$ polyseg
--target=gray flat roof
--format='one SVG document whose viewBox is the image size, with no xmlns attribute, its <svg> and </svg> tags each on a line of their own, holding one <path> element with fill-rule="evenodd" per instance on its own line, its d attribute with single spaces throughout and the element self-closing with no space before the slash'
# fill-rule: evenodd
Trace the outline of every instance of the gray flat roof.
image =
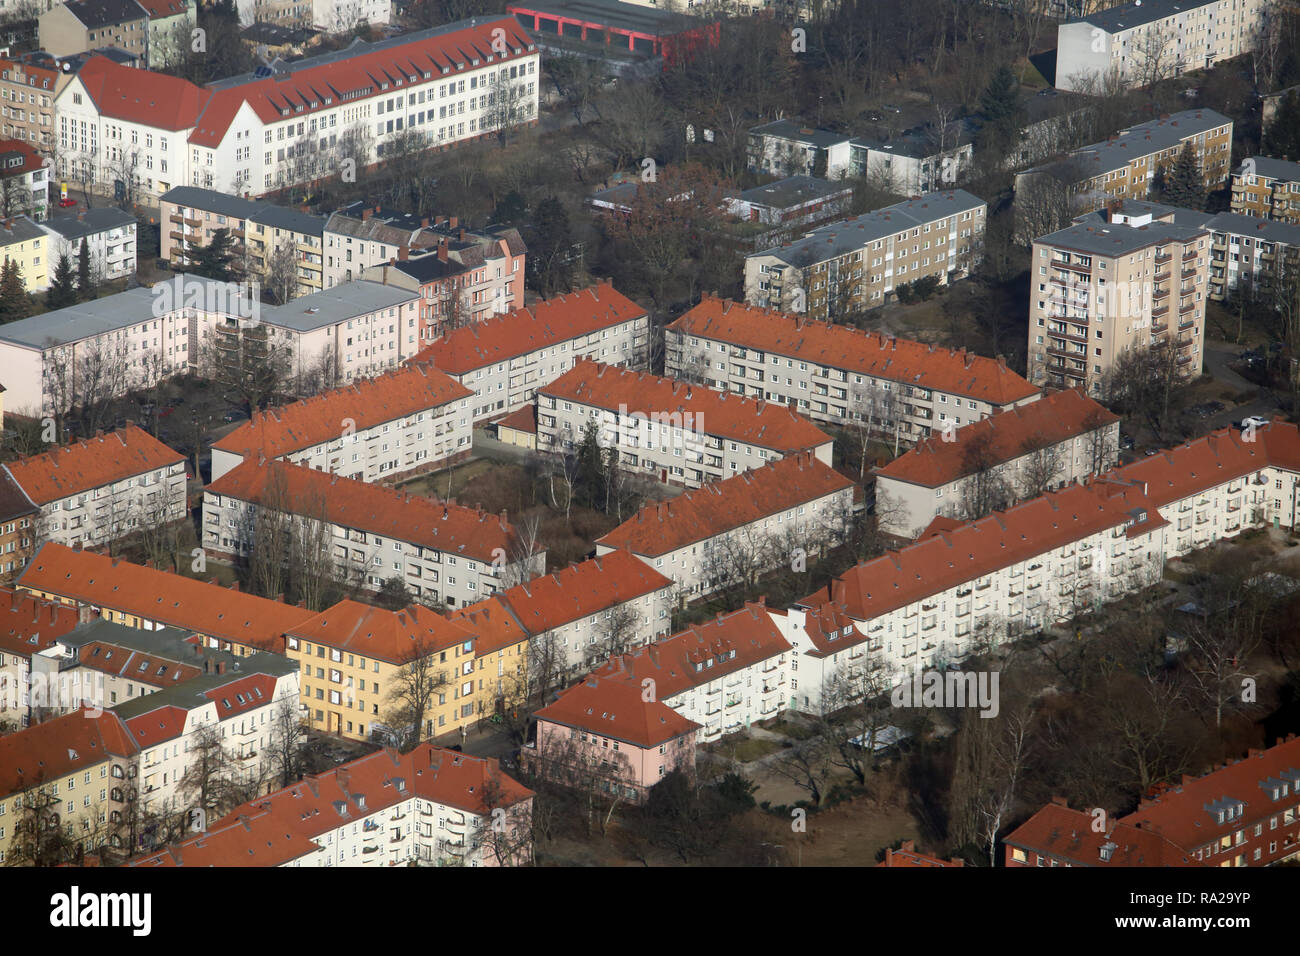
<svg viewBox="0 0 1300 956">
<path fill-rule="evenodd" d="M 298 210 L 267 204 L 263 208 L 256 211 L 248 217 L 250 221 L 301 234 L 322 236 L 327 221 L 325 217 L 309 215 Z"/>
<path fill-rule="evenodd" d="M 367 280 L 356 280 L 298 298 L 282 306 L 262 306 L 260 315 L 263 322 L 298 331 L 309 331 L 359 315 L 394 306 L 419 298 L 419 293 Z"/>
<path fill-rule="evenodd" d="M 759 134 L 777 137 L 822 148 L 833 146 L 851 140 L 848 135 L 836 133 L 829 130 L 812 128 L 798 124 L 790 120 L 777 120 L 750 129 L 750 134 Z"/>
<path fill-rule="evenodd" d="M 1300 181 L 1300 162 L 1295 162 L 1263 156 L 1253 156 L 1248 161 L 1254 163 L 1256 175 L 1272 179 L 1287 181 Z"/>
<path fill-rule="evenodd" d="M 983 206 L 985 202 L 963 189 L 930 193 L 852 218 L 826 225 L 785 246 L 779 246 L 751 254 L 751 256 L 773 256 L 791 265 L 805 266 L 860 249 L 864 244 L 878 240 L 907 229 Z"/>
<path fill-rule="evenodd" d="M 1300 225 L 1231 213 L 1222 213 L 1212 216 L 1207 216 L 1203 222 L 1204 227 L 1212 231 L 1262 239 L 1287 245 L 1300 246 Z"/>
<path fill-rule="evenodd" d="M 1085 146 L 1073 151 L 1064 160 L 1026 171 L 1026 173 L 1051 172 L 1058 167 L 1075 166 L 1086 179 L 1127 166 L 1134 158 L 1174 147 L 1184 138 L 1232 123 L 1231 119 L 1211 109 L 1194 109 L 1171 114 L 1165 118 L 1153 120 L 1122 130 L 1114 139 Z"/>
<path fill-rule="evenodd" d="M 0 229 L 0 246 L 6 246 L 16 242 L 21 242 L 45 236 L 47 234 L 37 224 L 25 215 L 20 215 L 9 220 L 9 225 Z"/>
<path fill-rule="evenodd" d="M 534 3 L 527 0 L 517 0 L 507 7 L 511 12 L 537 13 L 543 16 L 560 17 L 658 36 L 665 36 L 695 28 L 700 21 L 698 17 L 685 13 L 621 2 L 617 0 L 538 0 Z M 529 25 L 520 21 L 522 25 L 530 29 Z"/>
<path fill-rule="evenodd" d="M 785 208 L 815 199 L 826 197 L 852 190 L 849 185 L 811 176 L 799 175 L 778 180 L 769 184 L 742 191 L 737 198 L 748 203 L 771 206 L 777 208 Z"/>
<path fill-rule="evenodd" d="M 1103 256 L 1111 257 L 1131 253 L 1156 243 L 1174 241 L 1185 242 L 1205 233 L 1206 227 L 1154 221 L 1146 225 L 1136 227 L 1127 224 L 1079 223 L 1039 238 L 1037 242 Z"/>
<path fill-rule="evenodd" d="M 196 208 L 235 218 L 247 218 L 259 209 L 269 204 L 259 201 L 253 201 L 214 190 L 188 186 L 177 186 L 162 194 L 161 200 L 188 207 Z"/>
<path fill-rule="evenodd" d="M 1121 31 L 1205 6 L 1218 0 L 1140 0 L 1118 6 L 1086 16 L 1075 18 L 1071 23 L 1084 22 L 1102 29 L 1110 33 Z"/>
<path fill-rule="evenodd" d="M 115 207 L 100 207 L 86 210 L 80 215 L 64 215 L 51 217 L 42 224 L 47 228 L 54 231 L 66 239 L 72 241 L 111 229 L 134 225 L 136 221 L 135 217 L 124 211 Z"/>
</svg>

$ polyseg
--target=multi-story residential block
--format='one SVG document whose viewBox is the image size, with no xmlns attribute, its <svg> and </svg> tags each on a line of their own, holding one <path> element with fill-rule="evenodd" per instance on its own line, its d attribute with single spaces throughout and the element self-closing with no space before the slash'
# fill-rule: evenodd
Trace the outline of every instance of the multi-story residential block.
<svg viewBox="0 0 1300 956">
<path fill-rule="evenodd" d="M 891 192 L 914 196 L 950 188 L 969 171 L 973 163 L 973 145 L 954 123 L 941 137 L 934 128 L 924 127 L 910 130 L 889 139 L 881 139 L 858 137 L 850 140 L 850 175 L 856 178 L 867 178 L 874 184 Z"/>
<path fill-rule="evenodd" d="M 469 624 L 493 608 L 515 620 L 527 640 L 528 662 L 533 671 L 524 675 L 527 682 L 581 674 L 612 655 L 646 643 L 669 632 L 674 599 L 672 580 L 626 551 L 607 552 L 551 574 L 534 577 L 457 612 L 453 618 Z M 524 699 L 525 686 L 500 686 L 493 690 L 514 700 Z"/>
<path fill-rule="evenodd" d="M 0 224 L 0 252 L 6 265 L 11 261 L 16 263 L 26 291 L 30 294 L 45 291 L 50 286 L 49 275 L 48 236 L 36 222 L 24 215 L 5 219 Z"/>
<path fill-rule="evenodd" d="M 924 195 L 847 220 L 823 226 L 800 239 L 745 256 L 745 297 L 752 304 L 806 314 L 811 318 L 829 319 L 884 304 L 898 286 L 930 276 L 943 283 L 968 275 L 981 253 L 987 203 L 961 189 Z"/>
<path fill-rule="evenodd" d="M 1119 448 L 1119 417 L 1075 389 L 1050 393 L 1041 399 L 928 438 L 883 467 L 876 468 L 876 512 L 881 528 L 895 535 L 915 536 L 938 515 L 968 517 L 971 509 L 979 509 L 991 503 L 1008 504 L 1109 470 L 1117 464 Z"/>
<path fill-rule="evenodd" d="M 851 185 L 805 175 L 795 175 L 736 193 L 725 200 L 728 212 L 740 220 L 793 230 L 797 227 L 829 218 L 848 210 L 852 199 Z"/>
<path fill-rule="evenodd" d="M 598 556 L 622 548 L 671 577 L 680 600 L 714 593 L 720 587 L 748 580 L 775 567 L 789 567 L 802 556 L 803 561 L 839 541 L 852 515 L 855 483 L 808 453 L 799 453 L 684 493 L 676 498 L 650 504 L 595 542 Z"/>
<path fill-rule="evenodd" d="M 204 645 L 243 657 L 262 651 L 284 654 L 284 632 L 315 616 L 315 612 L 215 584 L 136 564 L 86 550 L 77 550 L 51 542 L 41 546 L 16 583 L 16 588 L 74 607 L 85 607 L 107 620 L 148 631 L 170 626 L 200 637 Z"/>
<path fill-rule="evenodd" d="M 418 474 L 466 457 L 471 450 L 472 424 L 467 408 L 471 391 L 428 364 L 413 364 L 291 404 L 253 413 L 252 418 L 212 444 L 212 478 L 214 482 L 242 462 L 262 457 L 290 460 L 298 464 L 368 482 L 389 481 Z"/>
<path fill-rule="evenodd" d="M 414 258 L 400 256 L 396 261 L 370 266 L 361 271 L 362 278 L 418 292 L 421 298 L 421 341 L 427 345 L 437 337 L 467 324 L 476 323 L 522 306 L 526 251 L 517 230 L 511 227 L 495 227 L 482 234 L 471 234 L 464 230 L 439 237 L 434 248 Z"/>
<path fill-rule="evenodd" d="M 1170 785 L 1143 799 L 1137 811 L 1114 819 L 1102 833 L 1088 824 L 1096 818 L 1092 811 L 1072 810 L 1062 798 L 1044 807 L 1004 839 L 1006 866 L 1207 866 L 1234 867 L 1278 865 L 1300 856 L 1300 740 L 1293 734 L 1268 749 L 1250 749 L 1247 756 L 1195 777 L 1184 774 L 1179 783 Z"/>
<path fill-rule="evenodd" d="M 50 171 L 49 160 L 39 152 L 35 145 L 16 139 L 0 141 L 0 196 L 5 216 L 26 214 L 39 221 L 46 218 L 49 208 L 49 181 Z"/>
<path fill-rule="evenodd" d="M 429 362 L 473 391 L 473 418 L 476 422 L 502 416 L 534 402 L 538 388 L 549 384 L 583 358 L 637 370 L 647 367 L 649 344 L 649 317 L 645 309 L 615 290 L 608 281 L 586 289 L 548 299 L 455 329 L 441 336 L 417 355 L 415 361 Z"/>
<path fill-rule="evenodd" d="M 237 807 L 202 833 L 128 865 L 140 867 L 354 867 L 385 867 L 414 865 L 484 867 L 528 865 L 533 859 L 531 792 L 502 772 L 496 759 L 476 757 L 423 744 L 406 755 L 386 748 Z"/>
<path fill-rule="evenodd" d="M 64 75 L 52 57 L 39 54 L 28 54 L 24 56 L 0 58 L 0 106 L 0 135 L 34 145 L 48 156 L 55 142 L 54 98 L 64 81 Z"/>
<path fill-rule="evenodd" d="M 525 580 L 544 572 L 545 550 L 534 544 L 530 553 L 504 515 L 390 489 L 279 460 L 247 460 L 207 486 L 203 504 L 203 547 L 214 552 L 240 558 L 249 553 L 265 518 L 284 514 L 325 537 L 339 578 L 376 591 L 390 578 L 399 578 L 420 600 L 462 607 L 494 592 L 510 579 Z"/>
<path fill-rule="evenodd" d="M 88 853 L 104 846 L 121 847 L 135 787 L 131 774 L 139 750 L 123 720 L 110 711 L 83 709 L 0 738 L 0 863 L 7 865 L 49 866 L 76 862 L 75 851 Z M 35 840 L 26 834 L 54 827 L 60 827 L 73 855 L 66 857 L 50 849 L 50 841 Z"/>
<path fill-rule="evenodd" d="M 148 13 L 147 67 L 152 70 L 160 70 L 181 65 L 193 46 L 193 31 L 197 24 L 197 0 L 136 0 Z"/>
<path fill-rule="evenodd" d="M 1194 378 L 1201 373 L 1211 240 L 1209 230 L 1199 225 L 1179 223 L 1170 208 L 1112 201 L 1104 212 L 1080 217 L 1071 226 L 1033 240 L 1027 372 L 1031 382 L 1059 387 L 1083 387 L 1089 395 L 1106 395 L 1112 371 L 1125 354 L 1153 347 L 1175 350 L 1178 374 Z"/>
<path fill-rule="evenodd" d="M 35 548 L 36 525 L 39 521 L 40 507 L 29 498 L 7 471 L 0 469 L 0 583 L 8 583 L 19 573 L 29 560 Z"/>
<path fill-rule="evenodd" d="M 1261 156 L 1253 156 L 1244 161 L 1241 167 L 1233 171 L 1231 182 L 1231 213 L 1300 225 L 1300 163 Z"/>
<path fill-rule="evenodd" d="M 374 42 L 358 41 L 341 50 L 289 62 L 278 61 L 262 70 L 201 87 L 183 79 L 122 66 L 104 57 L 92 57 L 58 94 L 60 175 L 155 198 L 178 184 L 254 195 L 343 173 L 353 176 L 382 158 L 388 143 L 413 131 L 431 147 L 446 147 L 491 135 L 501 129 L 536 122 L 539 91 L 538 49 L 512 17 L 467 20 Z"/>
<path fill-rule="evenodd" d="M 1174 215 L 1177 221 L 1199 222 L 1211 233 L 1208 291 L 1209 298 L 1222 301 L 1237 291 L 1269 299 L 1285 287 L 1285 280 L 1296 275 L 1300 267 L 1300 216 L 1289 222 L 1280 222 L 1231 213 L 1213 215 L 1177 210 Z"/>
<path fill-rule="evenodd" d="M 810 450 L 827 465 L 831 460 L 832 439 L 790 407 L 585 360 L 537 392 L 539 452 L 566 455 L 581 443 L 588 428 L 594 426 L 601 446 L 615 448 L 621 466 L 658 480 L 693 487 L 753 468 L 795 452 Z"/>
<path fill-rule="evenodd" d="M 179 275 L 171 281 L 139 288 L 0 326 L 0 354 L 12 411 L 38 418 L 66 414 L 88 400 L 102 401 L 152 387 L 170 376 L 192 370 L 209 373 L 221 352 L 216 346 L 231 346 L 233 337 L 257 337 L 284 359 L 287 391 L 308 392 L 390 371 L 417 353 L 418 298 L 412 293 L 370 282 L 353 282 L 296 299 L 284 306 L 263 305 L 251 296 L 249 286 Z M 125 369 L 109 383 L 80 371 L 105 366 Z M 41 231 L 42 249 L 48 236 Z"/>
<path fill-rule="evenodd" d="M 362 271 L 371 265 L 380 265 L 408 258 L 411 252 L 436 247 L 440 238 L 429 230 L 429 217 L 422 217 L 417 225 L 401 214 L 384 214 L 381 208 L 368 206 L 357 210 L 335 212 L 328 217 L 323 232 L 325 252 L 324 283 L 326 288 L 361 277 Z"/>
<path fill-rule="evenodd" d="M 1297 488 L 1300 483 L 1300 432 L 1295 425 L 1275 422 L 1256 430 L 1221 430 L 1081 483 L 1035 498 L 972 523 L 939 518 L 916 543 L 854 568 L 803 603 L 812 610 L 830 603 L 854 622 L 855 637 L 845 647 L 867 646 L 884 671 L 899 676 L 945 665 L 1012 635 L 1070 619 L 1086 607 L 1131 593 L 1159 580 L 1164 562 L 1256 526 L 1297 526 Z"/>
<path fill-rule="evenodd" d="M 358 740 L 373 739 L 397 745 L 412 736 L 419 741 L 468 727 L 478 718 L 478 695 L 475 682 L 475 634 L 470 628 L 417 604 L 395 612 L 346 599 L 288 631 L 285 652 L 302 670 L 302 701 L 312 728 Z M 431 690 L 418 728 L 409 727 L 411 700 L 402 693 L 411 680 L 427 681 Z"/>
<path fill-rule="evenodd" d="M 210 244 L 214 233 L 223 228 L 232 237 L 235 260 L 248 278 L 268 282 L 276 268 L 276 257 L 292 256 L 298 282 L 294 294 L 305 295 L 322 289 L 324 218 L 265 202 L 238 198 L 209 189 L 181 186 L 169 190 L 159 198 L 160 219 L 168 224 L 160 233 L 160 255 L 179 268 L 189 265 L 195 248 Z"/>
<path fill-rule="evenodd" d="M 111 710 L 127 725 L 139 750 L 135 764 L 140 810 L 159 815 L 181 814 L 191 806 L 182 791 L 183 782 L 196 760 L 211 760 L 208 770 L 212 784 L 227 782 L 254 790 L 277 777 L 274 759 L 299 747 L 299 665 L 278 654 L 260 653 L 241 658 L 190 643 L 188 631 L 171 628 L 147 631 L 97 619 L 59 637 L 54 645 L 34 656 L 32 680 L 45 690 L 55 711 L 73 709 L 82 702 Z M 218 761 L 210 746 L 213 738 L 220 742 L 223 759 Z"/>
<path fill-rule="evenodd" d="M 41 13 L 38 19 L 38 35 L 41 48 L 57 58 L 105 47 L 118 48 L 146 60 L 148 55 L 150 13 L 135 0 L 63 0 Z"/>
<path fill-rule="evenodd" d="M 1017 173 L 1015 181 L 1017 230 L 1022 231 L 1037 218 L 1027 206 L 1037 205 L 1037 198 L 1045 192 L 1054 195 L 1063 191 L 1068 197 L 1075 215 L 1101 210 L 1109 199 L 1145 200 L 1158 173 L 1173 166 L 1188 143 L 1192 147 L 1207 191 L 1215 191 L 1225 184 L 1230 175 L 1233 120 L 1210 109 L 1194 109 L 1171 114 L 1124 129 L 1106 141 L 1075 149 L 1061 160 Z M 1027 234 L 1025 242 L 1035 237 Z"/>
<path fill-rule="evenodd" d="M 537 729 L 535 743 L 527 745 L 520 755 L 521 762 L 539 776 L 578 789 L 591 789 L 642 804 L 650 788 L 674 770 L 693 776 L 699 724 L 683 716 L 654 695 L 646 695 L 642 686 L 622 674 L 607 678 L 592 675 L 562 692 L 556 700 L 534 713 Z"/>
<path fill-rule="evenodd" d="M 28 593 L 0 586 L 0 736 L 20 727 L 28 726 L 31 720 L 30 678 L 32 658 L 53 645 L 59 637 L 76 628 L 80 622 L 79 610 L 58 603 L 42 600 Z"/>
<path fill-rule="evenodd" d="M 748 728 L 753 722 L 774 717 L 787 707 L 791 694 L 791 682 L 803 674 L 794 663 L 794 646 L 785 638 L 777 621 L 781 614 L 769 612 L 763 603 L 746 603 L 744 608 L 687 629 L 654 643 L 616 657 L 590 675 L 598 680 L 623 680 L 640 687 L 652 686 L 656 697 L 681 717 L 700 725 L 695 739 L 700 745 Z"/>
<path fill-rule="evenodd" d="M 93 547 L 131 535 L 137 530 L 180 521 L 186 516 L 186 474 L 184 457 L 129 422 L 127 427 L 7 463 L 2 467 L 30 501 L 40 507 L 40 516 L 34 521 L 33 536 L 38 542 L 51 541 L 74 546 Z"/>
<path fill-rule="evenodd" d="M 790 120 L 778 120 L 752 128 L 748 133 L 747 162 L 749 170 L 781 177 L 802 176 L 815 176 L 833 180 L 841 179 L 848 174 L 850 161 L 849 148 L 850 137 L 827 130 L 804 127 Z"/>
<path fill-rule="evenodd" d="M 956 428 L 998 411 L 1036 400 L 1041 391 L 1007 367 L 1005 361 L 839 325 L 808 321 L 801 316 L 740 304 L 706 295 L 699 304 L 669 325 L 665 332 L 667 374 L 756 398 L 790 405 L 815 421 L 860 428 L 913 442 L 951 424 Z"/>
<path fill-rule="evenodd" d="M 247 27 L 261 23 L 271 23 L 294 29 L 310 28 L 312 24 L 312 0 L 235 0 L 241 26 Z"/>
<path fill-rule="evenodd" d="M 137 221 L 134 216 L 116 207 L 109 206 L 78 211 L 75 215 L 54 216 L 42 223 L 42 227 L 49 236 L 49 259 L 56 269 L 61 256 L 67 256 L 74 269 L 78 262 L 82 241 L 86 242 L 92 279 L 108 281 L 134 276 L 137 266 Z"/>
<path fill-rule="evenodd" d="M 311 25 L 320 30 L 335 34 L 351 32 L 362 26 L 383 26 L 390 22 L 392 0 L 311 0 Z"/>
<path fill-rule="evenodd" d="M 1122 87 L 1144 87 L 1248 53 L 1255 47 L 1256 33 L 1268 5 L 1265 0 L 1137 0 L 1090 13 L 1058 26 L 1056 81 L 1057 88 L 1102 94 L 1112 83 Z"/>
</svg>

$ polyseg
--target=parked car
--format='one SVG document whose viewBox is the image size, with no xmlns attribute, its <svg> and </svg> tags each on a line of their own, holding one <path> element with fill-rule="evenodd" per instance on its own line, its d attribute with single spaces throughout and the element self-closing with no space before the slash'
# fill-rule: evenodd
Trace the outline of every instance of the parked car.
<svg viewBox="0 0 1300 956">
<path fill-rule="evenodd" d="M 1119 447 L 1123 450 L 1132 450 L 1134 447 L 1134 440 L 1132 436 L 1121 434 L 1119 440 Z"/>
<path fill-rule="evenodd" d="M 881 105 L 881 109 L 887 112 L 895 113 L 896 114 L 901 113 L 901 108 L 893 104 L 886 103 Z"/>
<path fill-rule="evenodd" d="M 77 200 L 70 198 L 64 198 L 59 200 L 58 204 L 60 208 L 69 208 L 77 206 Z"/>
</svg>

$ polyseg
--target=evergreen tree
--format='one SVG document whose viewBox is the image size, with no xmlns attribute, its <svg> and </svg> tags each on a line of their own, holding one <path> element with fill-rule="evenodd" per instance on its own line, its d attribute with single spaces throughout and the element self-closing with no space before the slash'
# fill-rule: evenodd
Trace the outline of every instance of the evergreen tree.
<svg viewBox="0 0 1300 956">
<path fill-rule="evenodd" d="M 77 291 L 75 281 L 75 275 L 70 260 L 66 254 L 62 254 L 59 258 L 49 287 L 46 293 L 45 300 L 47 308 L 51 310 L 59 309 L 75 304 L 77 300 Z"/>
<path fill-rule="evenodd" d="M 200 276 L 220 281 L 231 281 L 235 278 L 233 242 L 233 238 L 225 227 L 214 231 L 210 243 L 206 246 L 189 244 L 186 253 L 191 263 L 189 271 Z"/>
<path fill-rule="evenodd" d="M 31 300 L 26 290 L 20 267 L 15 260 L 7 260 L 0 272 L 0 320 L 8 322 L 27 317 L 31 312 Z"/>
<path fill-rule="evenodd" d="M 544 296 L 549 296 L 554 291 L 568 288 L 570 268 L 568 260 L 573 243 L 572 229 L 568 215 L 562 203 L 554 197 L 549 197 L 538 204 L 534 211 L 527 241 L 528 251 L 527 268 L 533 280 L 533 288 Z"/>
<path fill-rule="evenodd" d="M 1295 161 L 1300 160 L 1300 92 L 1291 91 L 1280 100 L 1272 121 L 1263 134 L 1263 151 L 1270 156 Z"/>
<path fill-rule="evenodd" d="M 1023 113 L 1019 82 L 1014 72 L 1009 66 L 1003 65 L 996 70 L 980 97 L 980 110 L 985 120 L 979 132 L 980 144 L 986 148 L 997 148 L 1010 143 L 1017 137 Z"/>
<path fill-rule="evenodd" d="M 524 197 L 517 190 L 511 190 L 498 203 L 491 217 L 491 222 L 516 226 L 527 220 L 527 209 Z"/>
<path fill-rule="evenodd" d="M 95 298 L 96 290 L 93 278 L 91 273 L 89 248 L 87 240 L 84 236 L 79 247 L 77 273 L 77 290 L 81 299 L 86 300 Z"/>
<path fill-rule="evenodd" d="M 1187 209 L 1200 210 L 1204 207 L 1206 197 L 1203 177 L 1194 151 L 1189 141 L 1184 147 L 1178 158 L 1160 179 L 1160 200 L 1167 204 Z"/>
</svg>

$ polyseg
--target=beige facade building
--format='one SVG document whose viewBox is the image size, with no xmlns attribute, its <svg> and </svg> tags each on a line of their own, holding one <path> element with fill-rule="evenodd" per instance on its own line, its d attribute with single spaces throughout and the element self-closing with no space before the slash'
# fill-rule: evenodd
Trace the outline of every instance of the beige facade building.
<svg viewBox="0 0 1300 956">
<path fill-rule="evenodd" d="M 43 60 L 32 54 L 20 59 L 0 58 L 0 136 L 27 142 L 48 155 L 52 150 L 54 139 L 54 119 L 53 100 L 62 84 L 62 75 L 53 59 Z"/>
<path fill-rule="evenodd" d="M 150 16 L 147 10 L 134 0 L 68 0 L 52 6 L 38 17 L 38 35 L 41 48 L 58 58 L 91 50 L 110 47 L 123 50 L 145 61 L 148 53 Z"/>
<path fill-rule="evenodd" d="M 1300 163 L 1261 156 L 1247 158 L 1232 174 L 1231 191 L 1231 212 L 1238 214 L 1300 225 Z"/>
<path fill-rule="evenodd" d="M 1174 348 L 1179 375 L 1197 377 L 1202 368 L 1206 300 L 1209 294 L 1210 231 L 1202 225 L 1176 222 L 1171 207 L 1114 202 L 1103 212 L 1081 217 L 1068 228 L 1037 238 L 1033 243 L 1027 373 L 1034 384 L 1083 388 L 1089 396 L 1105 396 L 1114 365 L 1126 354 L 1151 347 Z"/>
</svg>

